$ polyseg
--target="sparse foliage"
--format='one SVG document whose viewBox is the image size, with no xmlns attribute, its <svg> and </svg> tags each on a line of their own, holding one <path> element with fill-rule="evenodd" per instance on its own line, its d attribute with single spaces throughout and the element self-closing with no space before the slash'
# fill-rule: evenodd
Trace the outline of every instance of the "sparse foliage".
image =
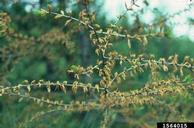
<svg viewBox="0 0 194 128">
<path fill-rule="evenodd" d="M 103 128 L 110 127 L 115 118 L 113 114 L 118 113 L 127 118 L 130 114 L 133 118 L 133 114 L 136 110 L 136 106 L 148 106 L 153 107 L 153 110 L 145 116 L 152 118 L 163 108 L 171 112 L 169 113 L 174 113 L 176 106 L 169 102 L 169 97 L 188 97 L 193 100 L 194 83 L 193 79 L 194 69 L 194 58 L 187 56 L 181 58 L 176 54 L 166 57 L 155 57 L 155 55 L 145 53 L 143 49 L 141 53 L 131 50 L 136 44 L 142 48 L 147 48 L 152 38 L 163 38 L 165 33 L 160 25 L 168 19 L 166 19 L 145 27 L 144 32 L 128 32 L 128 30 L 116 24 L 112 24 L 106 29 L 97 23 L 95 12 L 91 12 L 89 9 L 90 0 L 79 1 L 84 7 L 75 18 L 71 13 L 63 11 L 65 10 L 55 11 L 50 7 L 40 9 L 40 15 L 45 18 L 50 18 L 56 22 L 62 20 L 67 30 L 52 29 L 39 37 L 32 37 L 19 32 L 11 26 L 11 19 L 7 13 L 0 13 L 0 36 L 7 42 L 0 47 L 1 70 L 0 77 L 3 82 L 7 73 L 11 72 L 12 68 L 25 57 L 28 56 L 35 59 L 39 56 L 45 57 L 50 63 L 54 64 L 58 52 L 62 49 L 61 56 L 75 54 L 78 47 L 75 40 L 71 39 L 79 32 L 84 31 L 89 40 L 94 50 L 92 52 L 96 54 L 95 64 L 86 66 L 78 64 L 66 65 L 66 70 L 62 73 L 66 73 L 71 79 L 66 79 L 57 81 L 49 80 L 25 80 L 21 83 L 14 85 L 8 86 L 1 81 L 0 94 L 1 97 L 18 97 L 19 102 L 30 102 L 30 104 L 35 104 L 41 108 L 38 112 L 19 125 L 26 128 L 30 123 L 54 112 L 82 112 L 95 110 L 103 113 L 101 119 L 99 126 Z M 129 81 L 146 72 L 148 76 L 143 87 L 135 89 L 129 89 L 130 84 L 134 84 Z M 118 43 L 124 43 L 129 50 L 129 54 L 125 55 L 120 51 L 114 50 L 115 40 L 123 39 L 126 41 Z M 137 121 L 129 118 L 128 125 L 133 127 L 139 125 Z M 58 93 L 65 97 L 72 97 L 72 95 L 77 95 L 77 97 L 68 101 L 64 98 L 60 98 L 56 96 Z M 133 2 L 131 7 L 126 6 L 127 11 L 133 11 L 132 6 L 140 6 Z M 154 127 L 155 124 L 144 123 L 142 127 Z M 53 47 L 58 47 L 55 51 L 51 50 Z M 161 27 L 160 32 L 156 27 Z"/>
</svg>

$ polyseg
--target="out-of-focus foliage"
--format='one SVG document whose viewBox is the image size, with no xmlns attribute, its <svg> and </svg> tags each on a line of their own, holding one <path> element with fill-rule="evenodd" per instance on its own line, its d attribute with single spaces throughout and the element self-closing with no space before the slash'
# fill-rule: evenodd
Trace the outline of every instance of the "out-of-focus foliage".
<svg viewBox="0 0 194 128">
<path fill-rule="evenodd" d="M 192 103 L 193 99 L 194 81 L 194 55 L 193 51 L 194 43 L 185 37 L 179 38 L 172 37 L 171 27 L 165 22 L 174 16 L 167 17 L 162 16 L 161 12 L 155 10 L 156 20 L 152 25 L 146 25 L 139 19 L 144 12 L 145 7 L 132 15 L 135 19 L 134 25 L 128 25 L 125 15 L 129 12 L 133 12 L 133 6 L 140 7 L 133 0 L 130 7 L 126 6 L 126 12 L 119 17 L 117 22 L 105 21 L 104 18 L 108 14 L 99 14 L 100 7 L 97 1 L 80 0 L 76 1 L 55 0 L 57 1 L 41 0 L 35 2 L 14 0 L 16 1 L 2 0 L 0 3 L 0 107 L 0 128 L 4 128 L 17 127 L 22 128 L 27 127 L 31 128 L 35 127 L 40 128 L 64 127 L 71 128 L 94 128 L 99 127 L 106 128 L 110 127 L 116 128 L 143 127 L 147 128 L 156 127 L 156 123 L 160 121 L 194 121 L 194 107 Z M 67 11 L 71 2 L 72 4 L 72 12 Z M 149 8 L 149 2 L 145 1 L 146 9 Z M 189 11 L 192 5 L 182 11 Z M 173 16 L 181 14 L 180 11 Z"/>
</svg>

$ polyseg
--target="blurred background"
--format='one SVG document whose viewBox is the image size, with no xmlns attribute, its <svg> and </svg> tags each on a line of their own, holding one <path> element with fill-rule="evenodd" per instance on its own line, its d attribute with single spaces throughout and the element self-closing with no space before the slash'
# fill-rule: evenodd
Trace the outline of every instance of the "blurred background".
<svg viewBox="0 0 194 128">
<path fill-rule="evenodd" d="M 50 4 L 54 12 L 60 12 L 60 10 L 70 14 L 74 17 L 79 17 L 79 12 L 85 8 L 78 0 L 0 0 L 0 13 L 6 12 L 9 15 L 2 14 L 1 22 L 7 19 L 9 30 L 19 34 L 8 37 L 0 34 L 0 84 L 4 86 L 12 86 L 26 80 L 30 81 L 43 79 L 53 81 L 60 81 L 67 80 L 71 82 L 75 79 L 71 75 L 67 74 L 67 70 L 73 65 L 82 65 L 86 67 L 90 65 L 95 65 L 97 57 L 95 53 L 95 47 L 91 45 L 91 41 L 89 38 L 88 30 L 80 29 L 75 23 L 71 23 L 66 26 L 64 19 L 54 19 L 52 15 L 42 16 L 38 13 L 41 8 L 47 9 Z M 192 1 L 186 0 L 169 1 L 165 0 L 137 0 L 131 11 L 126 11 L 131 5 L 132 0 L 96 0 L 90 2 L 89 7 L 90 13 L 95 12 L 96 16 L 96 23 L 100 25 L 103 30 L 115 24 L 124 28 L 131 34 L 138 33 L 143 33 L 147 31 L 146 26 L 153 25 L 153 32 L 164 31 L 164 37 L 149 37 L 149 45 L 144 48 L 140 47 L 137 40 L 131 40 L 131 50 L 127 47 L 126 39 L 118 39 L 114 41 L 113 49 L 127 56 L 131 52 L 138 54 L 144 53 L 149 54 L 153 54 L 158 58 L 162 57 L 167 58 L 172 55 L 178 54 L 181 60 L 186 56 L 194 57 L 194 25 L 194 9 Z M 152 109 L 152 106 L 133 106 L 133 108 L 129 113 L 125 115 L 118 113 L 111 113 L 111 116 L 114 120 L 110 123 L 110 127 L 127 128 L 130 126 L 139 128 L 154 127 L 156 121 L 171 120 L 194 121 L 194 106 L 191 104 L 192 100 L 186 96 L 169 97 L 168 101 L 175 101 L 169 105 L 177 107 L 173 114 L 168 114 L 168 108 L 162 108 Z M 82 112 L 64 113 L 58 112 L 47 115 L 35 121 L 27 124 L 29 127 L 44 128 L 51 128 L 55 127 L 60 128 L 97 128 L 102 118 L 103 112 L 89 111 L 91 112 Z M 13 128 L 18 127 L 29 120 L 32 115 L 41 110 L 46 109 L 43 107 L 39 107 L 35 104 L 31 105 L 31 101 L 20 102 L 13 97 L 0 97 L 0 128 Z M 134 89 L 141 88 L 149 78 L 149 71 L 121 83 L 126 85 L 131 84 L 124 89 Z M 44 93 L 50 98 L 62 99 L 68 102 L 79 97 L 79 95 L 70 94 L 67 97 L 60 93 L 51 95 Z M 100 78 L 94 76 L 92 79 L 82 78 L 84 80 L 94 83 L 98 82 Z M 118 64 L 115 70 L 120 70 Z M 41 95 L 37 90 L 36 95 Z"/>
</svg>

